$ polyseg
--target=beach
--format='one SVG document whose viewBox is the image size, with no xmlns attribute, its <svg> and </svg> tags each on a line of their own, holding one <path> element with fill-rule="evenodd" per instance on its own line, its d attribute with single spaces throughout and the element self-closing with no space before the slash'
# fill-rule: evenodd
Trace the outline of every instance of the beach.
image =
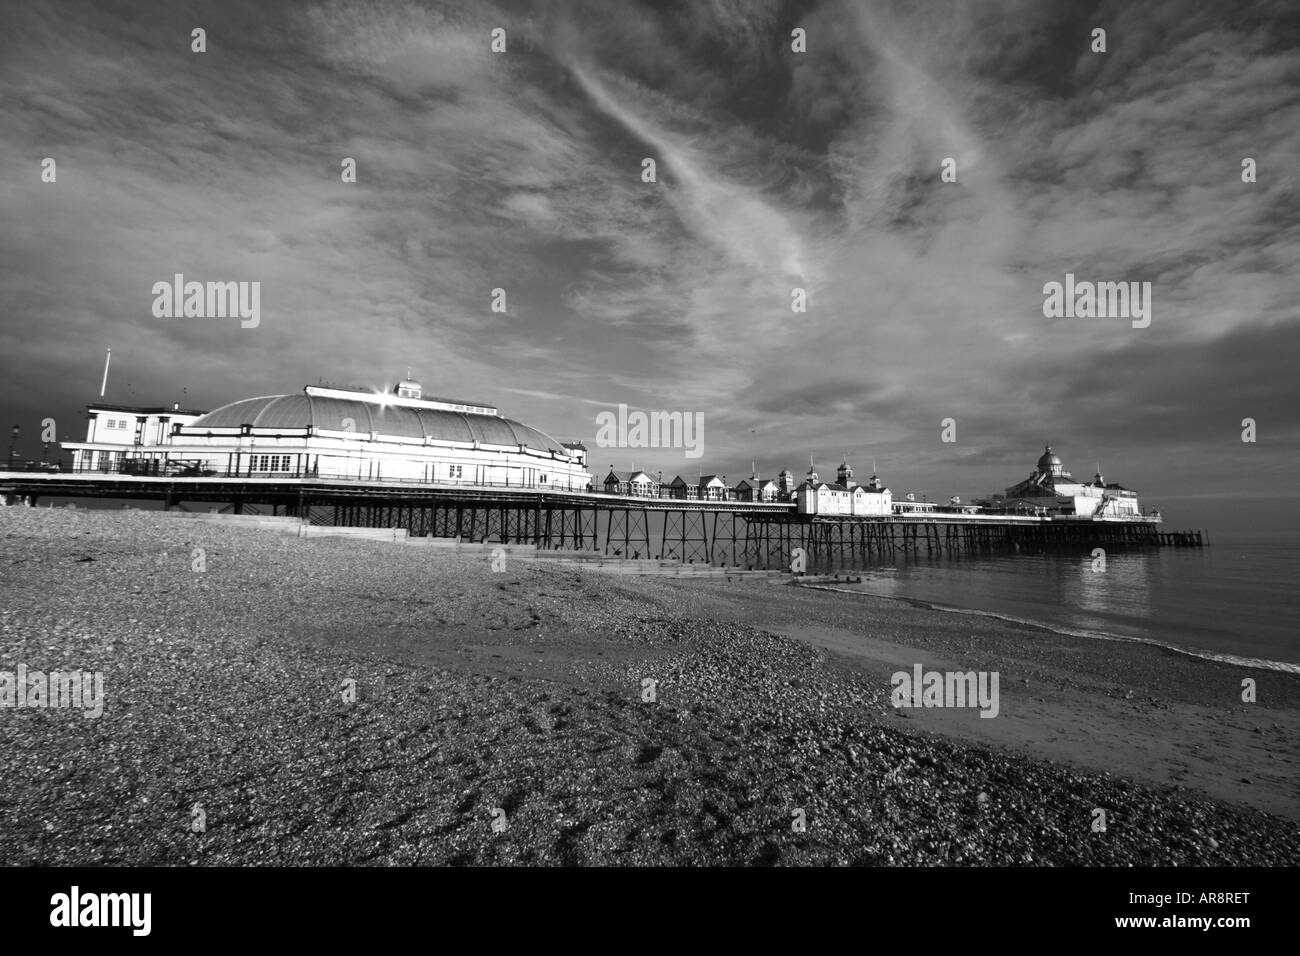
<svg viewBox="0 0 1300 956">
<path fill-rule="evenodd" d="M 1018 624 L 742 574 L 705 579 L 630 577 L 508 553 L 495 571 L 489 549 L 480 553 L 362 540 L 311 538 L 137 511 L 0 509 L 0 670 L 103 672 L 103 716 L 53 708 L 0 708 L 0 861 L 6 864 L 321 865 L 497 864 L 804 865 L 1296 865 L 1300 848 L 1300 676 L 1212 662 L 1141 644 L 1091 640 Z M 897 709 L 890 704 L 891 673 L 924 669 L 997 671 L 1002 695 L 997 718 L 981 719 L 975 709 Z M 1244 678 L 1256 681 L 1256 701 L 1242 701 Z"/>
</svg>

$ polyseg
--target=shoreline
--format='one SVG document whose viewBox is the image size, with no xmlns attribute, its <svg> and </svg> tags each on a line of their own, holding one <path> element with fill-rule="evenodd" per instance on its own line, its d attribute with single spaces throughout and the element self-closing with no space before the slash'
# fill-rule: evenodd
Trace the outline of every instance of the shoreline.
<svg viewBox="0 0 1300 956">
<path fill-rule="evenodd" d="M 1155 639 L 1098 631 L 1085 631 L 993 611 L 939 603 L 917 598 L 877 594 L 824 584 L 800 584 L 797 580 L 792 583 L 802 588 L 860 595 L 879 600 L 901 602 L 918 608 L 948 613 L 983 617 L 1051 632 L 1055 634 L 1087 640 L 1111 641 L 1140 644 L 1183 655 L 1244 668 L 1270 670 L 1291 674 L 1300 675 L 1300 664 L 1289 662 L 1227 654 L 1210 650 L 1184 647 Z"/>
<path fill-rule="evenodd" d="M 1 669 L 16 664 L 104 671 L 104 717 L 0 709 L 0 746 L 21 773 L 6 774 L 0 864 L 293 864 L 1271 865 L 1300 863 L 1296 791 L 1300 679 L 1258 670 L 1259 704 L 1231 704 L 1241 669 L 1149 648 L 1092 641 L 860 597 L 736 578 L 635 578 L 508 555 L 500 573 L 486 554 L 327 537 L 303 538 L 136 513 L 27 509 L 0 514 Z M 1001 716 L 987 721 L 968 710 L 892 710 L 888 673 L 916 663 L 1002 672 Z M 1094 809 L 1106 809 L 1110 829 L 1098 834 L 1090 826 Z M 202 804 L 207 831 L 190 830 L 191 810 Z M 344 703 L 339 686 L 354 679 L 358 699 Z M 193 548 L 204 548 L 206 571 L 192 571 Z M 805 831 L 790 828 L 795 812 L 806 815 Z M 496 810 L 510 826 L 494 833 Z"/>
<path fill-rule="evenodd" d="M 740 604 L 730 601 L 724 585 L 701 596 L 710 610 L 834 653 L 850 666 L 864 667 L 883 686 L 894 670 L 910 670 L 916 662 L 942 670 L 1000 670 L 1006 720 L 981 720 L 959 712 L 925 709 L 906 712 L 908 726 L 958 739 L 1012 748 L 1016 752 L 1161 786 L 1187 786 L 1229 802 L 1247 804 L 1300 821 L 1300 680 L 1292 673 L 1212 660 L 1152 642 L 1103 641 L 1029 623 L 929 607 L 925 603 L 849 590 L 795 585 L 771 590 L 810 592 L 831 601 L 784 600 L 757 592 Z M 1260 699 L 1249 706 L 1240 700 L 1242 677 L 1254 678 Z M 683 582 L 679 587 L 704 591 L 708 585 Z M 1020 704 L 1020 717 L 1007 708 L 1007 699 Z M 889 612 L 891 607 L 916 612 L 902 616 Z"/>
</svg>

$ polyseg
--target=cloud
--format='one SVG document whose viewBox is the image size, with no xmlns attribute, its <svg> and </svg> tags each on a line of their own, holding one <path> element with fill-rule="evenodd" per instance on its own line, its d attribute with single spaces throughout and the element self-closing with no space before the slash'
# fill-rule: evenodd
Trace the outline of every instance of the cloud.
<svg viewBox="0 0 1300 956">
<path fill-rule="evenodd" d="M 593 401 L 706 413 L 709 468 L 732 473 L 753 459 L 795 466 L 811 453 L 877 454 L 891 484 L 961 480 L 1000 488 L 1029 467 L 1041 440 L 1121 462 L 1154 488 L 1192 493 L 1198 481 L 1230 480 L 1222 439 L 1245 414 L 1269 423 L 1244 482 L 1281 489 L 1294 453 L 1295 289 L 1300 282 L 1300 200 L 1293 160 L 1300 150 L 1295 14 L 1279 1 L 1236 12 L 1184 3 L 1055 5 L 1019 0 L 947 3 L 695 3 L 667 11 L 636 2 L 366 4 L 333 0 L 283 8 L 242 1 L 210 6 L 8 6 L 0 14 L 1 143 L 0 342 L 9 360 L 0 403 L 28 425 L 56 409 L 61 432 L 80 430 L 79 404 L 94 396 L 105 346 L 115 349 L 109 398 L 217 404 L 326 379 L 373 381 L 413 366 L 431 392 L 501 401 L 505 413 L 561 435 L 589 430 Z M 173 275 L 263 282 L 263 322 L 258 329 L 151 317 L 149 287 Z M 1044 319 L 1041 286 L 1070 272 L 1088 279 L 1152 281 L 1154 324 Z M 188 51 L 196 10 L 208 26 L 208 54 Z M 1088 52 L 1093 24 L 1107 24 L 1110 53 Z M 940 419 L 958 418 L 958 445 L 938 442 Z M 489 31 L 507 28 L 509 53 L 490 52 Z M 58 184 L 41 183 L 39 161 L 57 158 Z M 659 183 L 641 183 L 641 158 L 657 159 Z M 808 53 L 790 51 L 792 26 L 808 30 Z M 357 183 L 340 181 L 341 158 L 357 160 Z M 791 311 L 793 286 L 808 291 L 808 312 Z M 1259 181 L 1242 183 L 1240 162 L 1254 157 Z M 507 290 L 507 312 L 490 311 L 492 289 Z M 945 157 L 957 161 L 957 183 L 938 178 Z"/>
</svg>

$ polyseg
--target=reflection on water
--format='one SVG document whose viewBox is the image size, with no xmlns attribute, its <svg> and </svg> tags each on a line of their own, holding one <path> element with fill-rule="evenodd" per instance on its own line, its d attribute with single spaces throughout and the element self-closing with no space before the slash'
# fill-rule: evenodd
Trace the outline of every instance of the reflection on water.
<svg viewBox="0 0 1300 956">
<path fill-rule="evenodd" d="M 1093 570 L 1094 560 L 1090 557 L 1080 560 L 1076 579 L 1078 607 L 1086 610 L 1105 613 L 1120 613 L 1138 617 L 1150 617 L 1150 605 L 1148 577 L 1148 553 L 1120 554 L 1112 553 L 1106 556 L 1105 570 Z"/>
<path fill-rule="evenodd" d="M 1292 540 L 1220 541 L 1204 549 L 1166 548 L 1127 552 L 1107 551 L 1105 571 L 1094 571 L 1092 554 L 993 554 L 895 555 L 887 563 L 858 565 L 864 582 L 848 586 L 873 594 L 981 611 L 1070 631 L 1151 639 L 1179 647 L 1279 661 L 1300 662 L 1300 602 L 1294 582 L 1300 575 L 1300 546 Z M 856 569 L 851 565 L 816 569 L 833 572 Z"/>
</svg>

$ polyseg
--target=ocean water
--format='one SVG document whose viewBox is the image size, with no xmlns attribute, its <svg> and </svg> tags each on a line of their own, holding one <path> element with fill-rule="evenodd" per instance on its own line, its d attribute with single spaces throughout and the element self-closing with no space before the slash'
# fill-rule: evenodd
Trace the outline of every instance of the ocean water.
<svg viewBox="0 0 1300 956">
<path fill-rule="evenodd" d="M 1300 544 L 1296 537 L 1259 536 L 1218 539 L 1205 548 L 1164 548 L 1130 552 L 1108 551 L 1104 570 L 1094 570 L 1090 555 L 947 555 L 898 557 L 891 563 L 870 565 L 860 571 L 862 583 L 835 587 L 921 603 L 963 613 L 974 613 L 1045 626 L 1056 631 L 1095 638 L 1146 641 L 1212 658 L 1263 664 L 1276 669 L 1300 672 Z"/>
</svg>

